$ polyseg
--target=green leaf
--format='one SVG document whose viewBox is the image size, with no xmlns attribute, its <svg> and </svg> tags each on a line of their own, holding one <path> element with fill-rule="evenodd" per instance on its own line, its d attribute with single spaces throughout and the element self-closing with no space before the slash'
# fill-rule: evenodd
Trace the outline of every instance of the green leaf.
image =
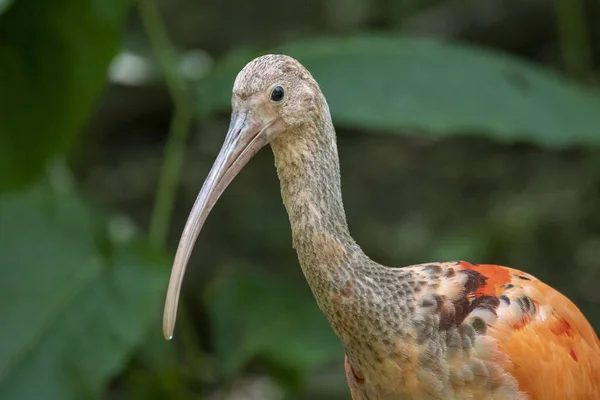
<svg viewBox="0 0 600 400">
<path fill-rule="evenodd" d="M 139 345 L 151 325 L 159 332 L 159 316 L 167 273 L 163 257 L 136 239 L 119 239 L 113 234 L 115 223 L 109 225 L 79 199 L 63 176 L 55 175 L 21 191 L 0 196 L 0 225 L 2 232 L 0 243 L 0 321 L 0 399 L 32 399 L 61 400 L 99 398 L 105 383 L 120 370 L 135 346 Z"/>
<path fill-rule="evenodd" d="M 301 289 L 287 282 L 248 266 L 244 265 L 229 269 L 214 281 L 209 291 L 207 304 L 211 318 L 216 356 L 220 373 L 229 378 L 237 373 L 251 360 L 258 357 L 268 361 L 274 365 L 278 376 L 294 374 L 301 375 L 331 360 L 343 360 L 343 350 L 338 340 L 319 309 L 307 285 L 302 282 Z"/>
<path fill-rule="evenodd" d="M 506 142 L 527 141 L 550 147 L 600 143 L 600 95 L 596 92 L 579 87 L 556 74 L 505 54 L 462 44 L 437 42 L 428 39 L 382 36 L 363 36 L 346 38 L 314 39 L 287 45 L 261 53 L 283 53 L 295 57 L 309 69 L 321 86 L 330 106 L 334 123 L 341 127 L 363 128 L 382 131 L 417 130 L 437 137 L 466 132 L 481 132 L 497 140 Z M 212 74 L 199 85 L 199 106 L 201 115 L 230 109 L 231 90 L 235 76 L 243 66 L 260 53 L 246 52 L 233 54 L 217 63 Z"/>
<path fill-rule="evenodd" d="M 0 0 L 0 15 L 4 13 L 10 6 L 13 2 L 13 0 Z"/>
<path fill-rule="evenodd" d="M 127 0 L 88 0 L 82 1 L 60 0 L 20 0 L 12 5 L 0 18 L 0 108 L 2 116 L 0 120 L 0 191 L 18 187 L 31 181 L 41 174 L 47 161 L 53 156 L 66 150 L 82 129 L 94 103 L 104 86 L 109 63 L 119 47 L 122 26 L 128 7 Z"/>
</svg>

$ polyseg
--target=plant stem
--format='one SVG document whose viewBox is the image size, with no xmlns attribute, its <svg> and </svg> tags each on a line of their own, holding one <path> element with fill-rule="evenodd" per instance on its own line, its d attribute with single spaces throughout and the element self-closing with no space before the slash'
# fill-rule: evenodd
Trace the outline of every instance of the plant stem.
<svg viewBox="0 0 600 400">
<path fill-rule="evenodd" d="M 585 5 L 583 0 L 555 0 L 555 7 L 564 65 L 568 74 L 580 80 L 585 80 L 590 77 L 591 65 L 591 59 L 589 41 L 587 35 L 587 25 L 585 17 Z"/>
<path fill-rule="evenodd" d="M 163 70 L 166 82 L 174 104 L 174 114 L 170 126 L 165 152 L 165 156 L 159 179 L 155 202 L 150 221 L 149 238 L 152 243 L 159 246 L 165 246 L 169 229 L 176 192 L 185 153 L 185 146 L 187 134 L 193 117 L 192 107 L 185 81 L 179 73 L 174 49 L 170 42 L 164 25 L 161 19 L 155 0 L 138 0 L 138 7 L 145 30 L 157 59 Z"/>
<path fill-rule="evenodd" d="M 174 104 L 174 113 L 170 126 L 165 152 L 165 156 L 159 179 L 155 202 L 151 217 L 149 232 L 149 240 L 154 244 L 160 247 L 165 247 L 170 224 L 175 196 L 185 153 L 185 142 L 193 116 L 193 109 L 185 81 L 178 71 L 176 55 L 167 33 L 156 4 L 156 0 L 138 0 L 137 3 L 143 25 L 155 55 L 163 70 L 166 83 Z M 205 359 L 202 351 L 198 345 L 199 341 L 189 319 L 189 314 L 184 304 L 180 304 L 181 328 L 186 356 L 193 357 L 195 367 L 203 363 Z"/>
</svg>

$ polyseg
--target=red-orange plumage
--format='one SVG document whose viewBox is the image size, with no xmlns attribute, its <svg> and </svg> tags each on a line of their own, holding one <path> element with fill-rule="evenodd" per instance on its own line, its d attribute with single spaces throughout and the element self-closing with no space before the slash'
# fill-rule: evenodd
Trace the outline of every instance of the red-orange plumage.
<svg viewBox="0 0 600 400">
<path fill-rule="evenodd" d="M 502 361 L 502 368 L 516 379 L 520 390 L 528 395 L 531 400 L 557 400 L 561 399 L 595 400 L 600 398 L 600 342 L 596 334 L 581 312 L 568 298 L 531 275 L 511 268 L 494 265 L 476 264 L 461 261 L 456 263 L 439 263 L 448 276 L 455 276 L 454 271 L 475 271 L 472 275 L 476 283 L 470 283 L 471 288 L 465 287 L 465 295 L 472 305 L 485 296 L 493 296 L 499 299 L 501 305 L 495 311 L 497 317 L 490 323 L 486 334 L 497 340 L 499 350 L 509 362 Z M 359 392 L 360 378 L 355 375 L 347 359 L 345 367 L 353 400 L 361 400 Z M 422 266 L 407 267 L 416 270 Z"/>
<path fill-rule="evenodd" d="M 509 358 L 512 365 L 507 372 L 511 373 L 517 380 L 521 389 L 530 395 L 532 400 L 574 399 L 589 400 L 600 398 L 600 342 L 595 332 L 578 308 L 567 298 L 559 292 L 529 274 L 510 268 L 493 265 L 477 265 L 461 262 L 461 267 L 476 270 L 487 278 L 485 291 L 500 296 L 507 291 L 507 285 L 514 285 L 511 289 L 529 297 L 535 305 L 536 312 L 528 318 L 518 320 L 516 324 L 499 316 L 498 325 L 490 329 L 490 334 L 499 340 L 500 347 Z"/>
<path fill-rule="evenodd" d="M 460 260 L 459 265 L 461 269 L 466 269 L 476 271 L 488 279 L 474 292 L 478 296 L 487 295 L 496 296 L 500 296 L 504 290 L 504 285 L 511 282 L 511 272 L 506 268 L 497 265 L 481 264 L 472 264 Z"/>
</svg>

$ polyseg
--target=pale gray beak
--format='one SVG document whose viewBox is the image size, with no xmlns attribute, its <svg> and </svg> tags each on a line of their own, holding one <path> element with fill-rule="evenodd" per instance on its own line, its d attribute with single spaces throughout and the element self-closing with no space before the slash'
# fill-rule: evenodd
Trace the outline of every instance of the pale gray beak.
<svg viewBox="0 0 600 400">
<path fill-rule="evenodd" d="M 249 109 L 233 113 L 228 131 L 223 145 L 201 189 L 189 216 L 180 240 L 172 269 L 167 293 L 163 318 L 163 335 L 168 340 L 172 339 L 175 323 L 179 297 L 186 266 L 199 233 L 208 215 L 221 195 L 234 178 L 255 154 L 268 143 L 275 132 L 281 128 L 282 120 L 266 121 L 256 113 Z"/>
</svg>

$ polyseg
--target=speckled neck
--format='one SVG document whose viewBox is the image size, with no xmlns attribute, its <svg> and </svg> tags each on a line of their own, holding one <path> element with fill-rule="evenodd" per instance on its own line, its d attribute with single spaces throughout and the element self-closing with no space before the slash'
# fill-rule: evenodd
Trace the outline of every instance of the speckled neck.
<svg viewBox="0 0 600 400">
<path fill-rule="evenodd" d="M 281 185 L 282 197 L 288 213 L 292 229 L 293 244 L 298 254 L 303 271 L 322 309 L 333 295 L 340 290 L 360 263 L 356 260 L 367 258 L 351 237 L 346 220 L 342 199 L 340 174 L 335 132 L 325 100 L 323 99 L 315 105 L 311 123 L 283 133 L 271 143 L 275 158 L 275 162 Z"/>
<path fill-rule="evenodd" d="M 379 376 L 388 366 L 383 365 L 386 359 L 394 358 L 392 374 L 397 381 L 399 371 L 412 371 L 418 360 L 409 353 L 414 343 L 408 340 L 409 332 L 416 337 L 407 310 L 415 305 L 407 299 L 414 299 L 414 283 L 409 272 L 383 267 L 367 257 L 350 235 L 343 206 L 338 156 L 335 133 L 324 99 L 321 107 L 315 107 L 309 124 L 284 132 L 271 143 L 280 182 L 283 200 L 291 222 L 293 241 L 303 272 L 320 308 L 340 340 L 354 372 L 377 387 L 389 387 L 390 394 L 394 392 L 396 384 L 391 386 L 386 383 L 387 376 Z M 390 396 L 369 397 L 365 398 L 399 398 Z M 397 338 L 404 339 L 398 346 Z M 438 360 L 431 355 L 430 360 Z"/>
</svg>

